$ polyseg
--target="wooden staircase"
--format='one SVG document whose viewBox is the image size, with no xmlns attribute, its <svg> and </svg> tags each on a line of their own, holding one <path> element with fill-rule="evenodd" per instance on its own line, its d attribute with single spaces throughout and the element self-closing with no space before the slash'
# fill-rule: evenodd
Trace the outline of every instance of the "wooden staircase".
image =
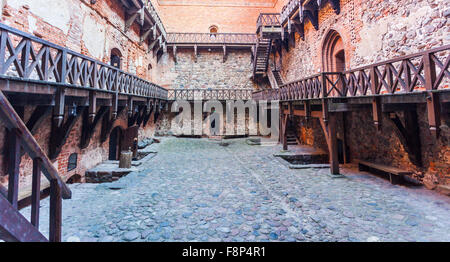
<svg viewBox="0 0 450 262">
<path fill-rule="evenodd" d="M 281 39 L 282 28 L 280 21 L 280 13 L 261 13 L 258 18 L 257 23 L 257 29 L 256 33 L 258 38 L 253 54 L 253 79 L 264 77 L 267 71 L 268 67 L 269 58 L 272 46 L 274 40 Z"/>
<path fill-rule="evenodd" d="M 253 65 L 253 75 L 254 77 L 263 76 L 266 72 L 267 70 L 269 57 L 272 44 L 272 40 L 270 39 L 264 39 L 258 38 L 256 47 L 255 49 Z"/>
<path fill-rule="evenodd" d="M 300 143 L 295 126 L 296 126 L 295 121 L 289 120 L 288 120 L 286 133 L 286 137 L 287 145 L 299 145 Z"/>
<path fill-rule="evenodd" d="M 55 168 L 49 159 L 7 99 L 4 94 L 0 90 L 0 118 L 7 130 L 5 140 L 8 144 L 6 145 L 7 151 L 5 159 L 7 163 L 9 177 L 8 190 L 0 186 L 0 239 L 5 241 L 20 242 L 47 242 L 45 241 L 57 242 L 61 242 L 62 210 L 62 198 L 67 199 L 71 198 L 71 192 L 64 182 L 60 178 Z M 18 211 L 19 181 L 19 170 L 21 158 L 23 152 L 27 154 L 33 161 L 32 187 L 31 204 L 31 217 L 29 221 Z M 50 215 L 49 240 L 39 231 L 39 215 L 41 192 L 41 172 L 50 181 Z"/>
<path fill-rule="evenodd" d="M 275 79 L 278 86 L 279 87 L 283 85 L 284 83 L 283 79 L 281 75 L 280 71 L 276 70 L 273 70 L 272 73 L 274 77 L 274 79 Z"/>
</svg>

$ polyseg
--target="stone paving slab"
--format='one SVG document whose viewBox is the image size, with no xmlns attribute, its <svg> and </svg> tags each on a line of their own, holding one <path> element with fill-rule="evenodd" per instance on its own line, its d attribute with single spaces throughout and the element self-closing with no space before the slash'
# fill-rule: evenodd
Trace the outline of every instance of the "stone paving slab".
<svg viewBox="0 0 450 262">
<path fill-rule="evenodd" d="M 344 168 L 345 178 L 333 179 L 328 176 L 329 169 L 291 169 L 272 156 L 281 150 L 281 146 L 251 146 L 246 144 L 244 139 L 227 139 L 228 146 L 224 147 L 209 139 L 163 138 L 160 144 L 150 146 L 159 154 L 140 166 L 140 170 L 112 183 L 100 184 L 79 184 L 69 185 L 73 193 L 73 199 L 63 201 L 63 241 L 70 241 L 450 241 L 450 198 L 422 188 L 392 185 L 385 179 L 352 169 Z M 42 201 L 40 226 L 44 233 L 48 235 L 48 199 Z M 30 213 L 30 207 L 20 211 L 28 218 Z"/>
</svg>

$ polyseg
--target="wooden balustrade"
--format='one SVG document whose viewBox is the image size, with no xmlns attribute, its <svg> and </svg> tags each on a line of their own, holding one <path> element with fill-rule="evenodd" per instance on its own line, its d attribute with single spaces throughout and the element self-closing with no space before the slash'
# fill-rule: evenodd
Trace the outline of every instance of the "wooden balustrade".
<svg viewBox="0 0 450 262">
<path fill-rule="evenodd" d="M 256 42 L 256 34 L 240 33 L 186 33 L 168 33 L 167 36 L 169 45 L 195 44 L 207 44 L 230 45 L 230 44 L 237 45 L 254 45 Z"/>
<path fill-rule="evenodd" d="M 39 217 L 41 184 L 41 172 L 50 182 L 50 227 L 49 241 L 60 242 L 61 240 L 62 206 L 61 207 L 62 198 L 66 199 L 71 198 L 71 191 L 60 178 L 57 171 L 35 139 L 7 99 L 0 90 L 0 118 L 2 122 L 8 130 L 7 134 L 8 148 L 7 160 L 9 180 L 7 192 L 7 203 L 4 197 L 0 195 L 1 200 L 0 205 L 2 212 L 2 218 L 0 222 L 0 237 L 9 241 L 46 241 L 47 239 L 38 231 L 39 227 Z M 22 155 L 22 149 L 33 161 L 32 187 L 31 206 L 32 206 L 30 224 L 18 211 L 19 177 L 19 168 Z"/>
<path fill-rule="evenodd" d="M 256 91 L 253 95 L 254 99 L 289 101 L 296 100 L 302 100 L 328 98 L 343 98 L 367 96 L 375 96 L 405 94 L 405 95 L 423 92 L 428 92 L 430 93 L 450 90 L 448 85 L 450 80 L 449 63 L 450 65 L 450 45 L 441 47 L 418 53 L 392 59 L 339 73 L 337 72 L 325 72 L 308 77 L 286 83 L 278 89 Z"/>
<path fill-rule="evenodd" d="M 161 99 L 167 98 L 167 90 L 155 84 L 149 82 L 136 76 L 104 63 L 41 39 L 0 23 L 0 79 L 4 79 L 32 83 L 37 83 L 84 89 L 102 92 L 106 92 Z"/>
<path fill-rule="evenodd" d="M 168 100 L 186 100 L 190 101 L 195 100 L 248 100 L 252 99 L 252 93 L 253 89 L 228 89 L 168 89 Z"/>
</svg>

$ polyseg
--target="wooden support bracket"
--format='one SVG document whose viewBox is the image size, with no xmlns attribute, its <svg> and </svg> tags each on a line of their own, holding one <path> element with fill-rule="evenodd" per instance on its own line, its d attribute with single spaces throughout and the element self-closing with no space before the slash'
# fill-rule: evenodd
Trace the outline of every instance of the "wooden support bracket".
<svg viewBox="0 0 450 262">
<path fill-rule="evenodd" d="M 105 115 L 108 111 L 108 107 L 103 105 L 95 115 L 94 119 L 91 123 L 90 118 L 90 113 L 85 112 L 83 118 L 82 131 L 80 141 L 80 148 L 83 149 L 87 147 L 94 133 L 96 128 L 101 122 L 101 120 Z"/>
<path fill-rule="evenodd" d="M 63 125 L 59 126 L 55 125 L 55 123 L 52 124 L 50 137 L 49 148 L 49 153 L 48 155 L 51 160 L 55 160 L 60 153 L 64 144 L 65 144 L 67 138 L 69 134 L 76 122 L 83 114 L 86 108 L 85 106 L 81 107 L 76 107 L 76 114 L 69 114 L 67 119 Z"/>
<path fill-rule="evenodd" d="M 421 147 L 419 126 L 418 122 L 417 111 L 407 110 L 409 111 L 403 111 L 404 117 L 404 125 L 396 113 L 390 113 L 390 119 L 394 124 L 396 128 L 395 130 L 399 139 L 408 155 L 408 157 L 413 164 L 421 168 L 422 164 Z"/>
</svg>

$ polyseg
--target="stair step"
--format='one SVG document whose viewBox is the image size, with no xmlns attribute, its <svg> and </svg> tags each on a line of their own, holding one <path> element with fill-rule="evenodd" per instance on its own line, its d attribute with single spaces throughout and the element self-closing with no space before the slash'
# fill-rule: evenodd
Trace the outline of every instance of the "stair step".
<svg viewBox="0 0 450 262">
<path fill-rule="evenodd" d="M 47 239 L 40 233 L 38 229 L 31 224 L 22 214 L 11 205 L 7 199 L 0 195 L 0 239 L 7 241 L 32 242 L 47 242 Z"/>
</svg>

